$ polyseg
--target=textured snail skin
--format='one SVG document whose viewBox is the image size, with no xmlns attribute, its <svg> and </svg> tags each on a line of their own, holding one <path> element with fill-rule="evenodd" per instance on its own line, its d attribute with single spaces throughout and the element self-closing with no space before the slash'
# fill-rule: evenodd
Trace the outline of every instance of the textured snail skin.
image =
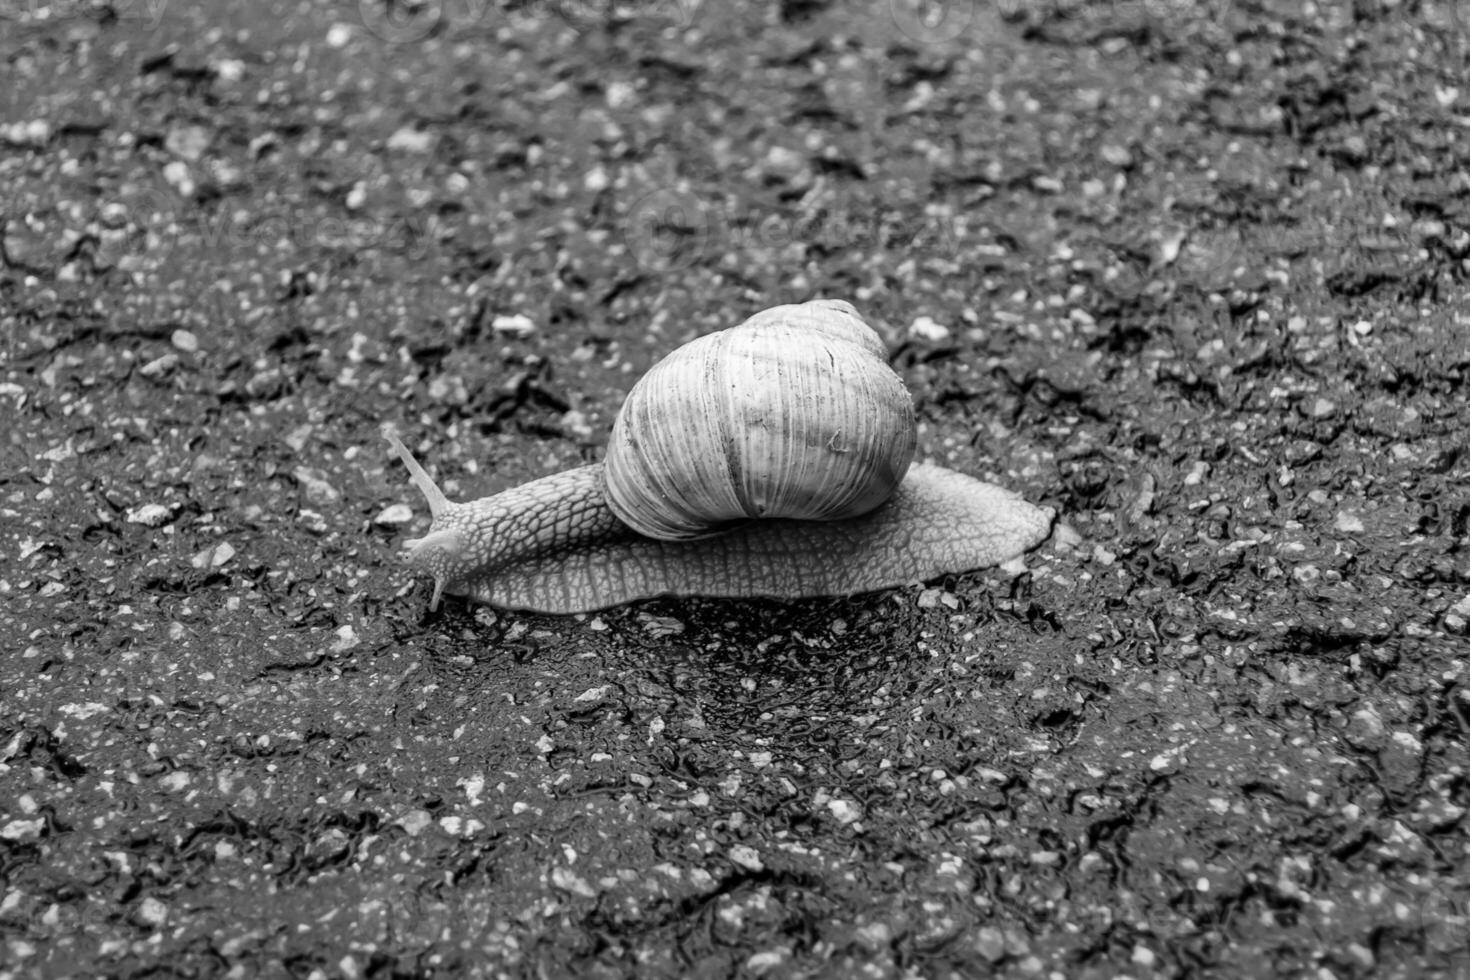
<svg viewBox="0 0 1470 980">
<path fill-rule="evenodd" d="M 397 440 L 390 436 L 435 516 L 426 536 L 404 542 L 408 561 L 436 578 L 435 606 L 441 594 L 461 595 L 497 606 L 561 614 L 588 611 L 660 595 L 794 598 L 861 593 L 1004 563 L 1040 544 L 1050 534 L 1055 512 L 1026 502 L 1014 493 L 956 472 L 931 465 L 915 464 L 890 501 L 864 516 L 836 521 L 761 520 L 743 524 L 718 537 L 668 543 L 640 536 L 620 522 L 604 502 L 602 464 L 565 471 L 474 502 L 450 503 Z"/>
</svg>

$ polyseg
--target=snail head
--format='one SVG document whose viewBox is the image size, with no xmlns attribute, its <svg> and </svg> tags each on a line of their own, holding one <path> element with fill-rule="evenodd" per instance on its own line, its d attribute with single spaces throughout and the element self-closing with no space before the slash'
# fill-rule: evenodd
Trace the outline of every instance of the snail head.
<svg viewBox="0 0 1470 980">
<path fill-rule="evenodd" d="M 430 609 L 437 609 L 446 584 L 463 577 L 475 565 L 477 558 L 471 545 L 471 537 L 464 532 L 463 505 L 452 503 L 394 433 L 384 430 L 385 437 L 407 467 L 414 483 L 426 500 L 432 516 L 431 528 L 423 537 L 404 540 L 404 558 L 414 567 L 432 576 L 435 583 Z"/>
</svg>

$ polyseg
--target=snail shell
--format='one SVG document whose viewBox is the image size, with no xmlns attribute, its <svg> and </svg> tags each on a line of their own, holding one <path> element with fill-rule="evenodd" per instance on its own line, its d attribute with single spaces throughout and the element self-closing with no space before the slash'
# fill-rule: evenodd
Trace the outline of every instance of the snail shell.
<svg viewBox="0 0 1470 980">
<path fill-rule="evenodd" d="M 888 364 L 881 339 L 849 303 L 832 299 L 766 309 L 739 325 L 686 343 L 654 366 L 631 390 L 614 424 L 605 462 L 605 492 L 610 509 L 635 531 L 654 539 L 674 541 L 706 537 L 751 519 L 841 520 L 866 514 L 888 499 L 907 473 L 917 445 L 913 403 L 901 380 Z"/>
</svg>

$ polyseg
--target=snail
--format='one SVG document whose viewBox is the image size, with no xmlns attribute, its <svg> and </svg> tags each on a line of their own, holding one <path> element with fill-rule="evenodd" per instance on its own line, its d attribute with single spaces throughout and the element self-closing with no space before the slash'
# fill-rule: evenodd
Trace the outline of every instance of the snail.
<svg viewBox="0 0 1470 980">
<path fill-rule="evenodd" d="M 911 398 L 888 363 L 881 339 L 850 304 L 835 299 L 766 309 L 734 327 L 695 339 L 669 354 L 633 386 L 614 423 L 604 462 L 564 471 L 470 503 L 451 503 L 394 433 L 384 432 L 430 507 L 433 522 L 425 536 L 403 543 L 408 563 L 435 578 L 431 609 L 448 593 L 503 607 L 558 613 L 589 611 L 662 594 L 794 598 L 861 593 L 1008 562 L 1039 544 L 1050 534 L 1054 513 L 1001 488 L 938 466 L 912 463 L 917 430 Z"/>
</svg>

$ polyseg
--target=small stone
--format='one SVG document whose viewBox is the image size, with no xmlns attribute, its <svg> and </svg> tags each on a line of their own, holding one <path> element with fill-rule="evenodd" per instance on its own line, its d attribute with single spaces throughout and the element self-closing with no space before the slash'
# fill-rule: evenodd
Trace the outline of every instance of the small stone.
<svg viewBox="0 0 1470 980">
<path fill-rule="evenodd" d="M 416 837 L 434 823 L 433 818 L 426 810 L 419 808 L 410 810 L 396 821 L 410 837 Z"/>
<path fill-rule="evenodd" d="M 334 485 L 330 483 L 322 470 L 308 467 L 297 467 L 293 474 L 307 501 L 317 506 L 326 507 L 341 501 L 342 494 Z"/>
<path fill-rule="evenodd" d="M 1385 727 L 1381 716 L 1371 704 L 1361 708 L 1351 716 L 1345 734 L 1347 741 L 1356 747 L 1361 749 L 1374 747 L 1381 743 L 1385 734 Z"/>
<path fill-rule="evenodd" d="M 1337 531 L 1345 533 L 1361 533 L 1366 529 L 1362 519 L 1358 515 L 1348 511 L 1339 511 L 1335 517 L 1334 526 Z"/>
<path fill-rule="evenodd" d="M 632 82 L 623 80 L 614 80 L 608 84 L 605 90 L 605 99 L 609 108 L 616 109 L 622 108 L 635 100 L 636 96 L 636 87 Z"/>
<path fill-rule="evenodd" d="M 16 122 L 8 125 L 0 126 L 0 140 L 13 145 L 22 146 L 43 147 L 50 141 L 53 131 L 49 123 L 42 119 L 35 119 L 23 122 Z"/>
<path fill-rule="evenodd" d="M 656 616 L 641 612 L 638 617 L 641 626 L 644 631 L 654 637 L 662 637 L 682 634 L 685 630 L 685 624 L 679 619 L 672 617 Z"/>
<path fill-rule="evenodd" d="M 852 802 L 842 799 L 832 799 L 827 802 L 827 808 L 834 818 L 844 825 L 849 825 L 857 821 L 861 815 L 860 810 Z"/>
<path fill-rule="evenodd" d="M 178 792 L 188 787 L 192 781 L 192 777 L 188 772 L 181 770 L 175 770 L 160 778 L 160 785 L 169 792 Z"/>
<path fill-rule="evenodd" d="M 746 969 L 753 974 L 761 975 L 780 966 L 787 958 L 787 951 L 783 949 L 776 949 L 752 954 L 745 963 Z"/>
<path fill-rule="evenodd" d="M 1309 416 L 1313 418 L 1322 419 L 1330 417 L 1336 413 L 1337 407 L 1335 403 L 1329 399 L 1323 397 L 1319 397 L 1308 407 L 1307 411 Z"/>
<path fill-rule="evenodd" d="M 405 504 L 397 503 L 387 507 L 374 518 L 374 523 L 379 526 L 396 527 L 410 522 L 414 518 L 412 508 Z"/>
<path fill-rule="evenodd" d="M 359 646 L 362 641 L 351 624 L 344 624 L 334 632 L 335 639 L 330 646 L 331 653 L 342 653 Z"/>
<path fill-rule="evenodd" d="M 334 24 L 328 29 L 325 39 L 328 46 L 334 48 L 342 48 L 351 42 L 354 33 L 352 27 L 348 24 L 340 22 Z"/>
<path fill-rule="evenodd" d="M 191 558 L 191 564 L 195 569 L 217 568 L 221 567 L 232 559 L 237 551 L 227 542 L 222 542 L 198 552 Z"/>
<path fill-rule="evenodd" d="M 143 924 L 155 927 L 161 926 L 167 919 L 169 912 L 169 907 L 157 898 L 150 896 L 143 899 L 138 906 L 136 913 L 137 920 Z"/>
<path fill-rule="evenodd" d="M 776 173 L 791 174 L 799 173 L 805 167 L 805 158 L 801 153 L 780 145 L 772 145 L 765 156 L 765 165 L 768 170 Z"/>
<path fill-rule="evenodd" d="M 1100 155 L 1104 161 L 1112 166 L 1122 169 L 1132 166 L 1134 161 L 1133 156 L 1127 148 L 1116 144 L 1105 144 L 1100 150 Z"/>
<path fill-rule="evenodd" d="M 396 150 L 418 154 L 427 153 L 433 147 L 434 139 L 432 134 L 409 126 L 405 126 L 395 131 L 388 139 L 386 147 L 390 150 Z"/>
<path fill-rule="evenodd" d="M 174 330 L 171 336 L 171 343 L 178 350 L 185 353 L 194 353 L 198 351 L 200 346 L 197 336 L 191 331 L 182 328 Z"/>
<path fill-rule="evenodd" d="M 746 845 L 735 845 L 730 848 L 728 855 L 732 863 L 749 871 L 756 872 L 763 870 L 763 862 L 758 852 L 753 848 Z"/>
<path fill-rule="evenodd" d="M 1340 152 L 1349 162 L 1360 163 L 1366 160 L 1369 155 L 1369 149 L 1366 140 L 1360 135 L 1355 133 L 1346 137 L 1340 144 Z"/>
<path fill-rule="evenodd" d="M 195 124 L 174 125 L 165 136 L 165 147 L 176 156 L 189 161 L 196 161 L 205 153 L 212 139 L 212 133 L 208 128 Z"/>
<path fill-rule="evenodd" d="M 491 324 L 492 330 L 498 333 L 511 335 L 517 337 L 525 337 L 535 332 L 536 328 L 535 322 L 528 316 L 521 314 L 495 316 Z"/>
<path fill-rule="evenodd" d="M 582 441 L 591 441 L 594 434 L 586 413 L 573 409 L 564 413 L 559 422 L 562 432 L 568 437 Z"/>
<path fill-rule="evenodd" d="M 304 450 L 314 431 L 314 426 L 309 423 L 302 423 L 285 434 L 283 440 L 295 454 L 300 455 Z"/>
<path fill-rule="evenodd" d="M 157 527 L 169 519 L 171 512 L 168 507 L 157 503 L 150 503 L 131 508 L 125 513 L 125 519 L 128 523 L 139 524 L 151 527 Z"/>
<path fill-rule="evenodd" d="M 1305 563 L 1294 567 L 1291 572 L 1293 580 L 1304 585 L 1309 585 L 1320 579 L 1322 573 L 1320 568 L 1315 563 Z"/>
<path fill-rule="evenodd" d="M 596 891 L 589 885 L 587 881 L 568 868 L 557 867 L 552 870 L 551 875 L 552 884 L 558 888 L 585 898 L 592 899 L 597 897 Z"/>
<path fill-rule="evenodd" d="M 11 821 L 0 827 L 0 838 L 18 841 L 32 839 L 38 836 L 44 827 L 44 819 L 39 818 L 30 820 L 17 819 Z"/>
<path fill-rule="evenodd" d="M 188 164 L 181 160 L 173 160 L 164 166 L 163 171 L 164 180 L 184 197 L 192 199 L 198 187 L 192 177 Z"/>
<path fill-rule="evenodd" d="M 1415 221 L 1414 230 L 1419 237 L 1424 239 L 1437 238 L 1443 238 L 1446 232 L 1446 227 L 1443 222 L 1431 219 Z"/>
<path fill-rule="evenodd" d="M 244 77 L 246 70 L 246 63 L 239 59 L 231 59 L 227 58 L 216 62 L 213 66 L 216 77 L 227 84 L 236 84 Z"/>
<path fill-rule="evenodd" d="M 176 368 L 180 362 L 179 355 L 172 353 L 168 353 L 146 363 L 139 368 L 139 373 L 148 378 L 153 379 L 162 377 L 168 374 Z"/>
<path fill-rule="evenodd" d="M 939 343 L 948 339 L 951 334 L 950 330 L 927 315 L 923 315 L 916 318 L 909 327 L 909 335 L 914 338 L 932 343 Z"/>
<path fill-rule="evenodd" d="M 981 927 L 976 935 L 975 942 L 976 950 L 981 957 L 992 963 L 998 963 L 1005 955 L 1005 937 L 1001 930 L 992 926 Z"/>
</svg>

